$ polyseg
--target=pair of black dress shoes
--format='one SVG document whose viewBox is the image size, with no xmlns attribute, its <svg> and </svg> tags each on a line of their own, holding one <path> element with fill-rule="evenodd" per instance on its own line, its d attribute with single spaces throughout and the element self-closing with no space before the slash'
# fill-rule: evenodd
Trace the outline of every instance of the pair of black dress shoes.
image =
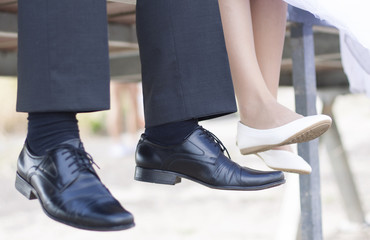
<svg viewBox="0 0 370 240">
<path fill-rule="evenodd" d="M 25 145 L 18 160 L 18 168 L 16 178 L 16 189 L 29 199 L 39 199 L 44 212 L 50 217 L 55 220 L 78 228 L 101 231 L 121 230 L 130 228 L 134 226 L 134 219 L 131 213 L 125 210 L 101 182 L 93 167 L 94 162 L 90 155 L 86 153 L 79 139 L 74 139 L 63 143 L 50 150 L 42 157 L 33 156 Z M 141 181 L 164 184 L 175 184 L 180 182 L 182 177 L 212 188 L 228 190 L 259 190 L 276 186 L 285 183 L 283 172 L 262 172 L 242 167 L 230 160 L 229 156 L 224 155 L 227 151 L 221 142 L 213 134 L 201 127 L 197 127 L 181 144 L 173 146 L 163 146 L 155 144 L 143 134 L 138 144 L 136 152 L 136 164 L 135 179 Z"/>
</svg>

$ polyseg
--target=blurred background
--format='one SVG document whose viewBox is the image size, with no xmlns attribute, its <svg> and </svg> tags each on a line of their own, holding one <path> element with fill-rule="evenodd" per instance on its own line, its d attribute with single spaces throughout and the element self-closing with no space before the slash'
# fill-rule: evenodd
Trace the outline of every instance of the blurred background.
<svg viewBox="0 0 370 240">
<path fill-rule="evenodd" d="M 132 152 L 121 157 L 111 155 L 112 139 L 107 130 L 107 119 L 110 111 L 97 113 L 79 114 L 81 134 L 86 148 L 100 167 L 99 174 L 106 185 L 124 206 L 135 215 L 136 227 L 127 231 L 102 233 L 75 229 L 53 221 L 44 214 L 37 200 L 29 201 L 15 190 L 14 185 L 17 157 L 22 147 L 26 132 L 26 114 L 15 113 L 16 82 L 15 78 L 0 78 L 0 98 L 2 105 L 0 109 L 0 180 L 1 184 L 0 199 L 0 239 L 76 239 L 233 239 L 252 239 L 256 240 L 275 239 L 293 239 L 297 231 L 299 215 L 299 191 L 297 174 L 286 174 L 287 184 L 267 190 L 251 192 L 216 191 L 185 180 L 176 186 L 157 185 L 133 181 L 134 166 L 134 156 Z M 370 130 L 370 100 L 362 95 L 349 94 L 338 97 L 334 107 L 334 111 L 343 142 L 357 186 L 365 214 L 370 213 L 370 177 L 369 160 L 370 150 L 369 146 Z M 324 239 L 336 239 L 361 240 L 370 239 L 370 229 L 364 224 L 359 224 L 349 221 L 344 206 L 328 155 L 322 142 L 320 148 L 322 206 Z M 224 143 L 229 150 L 233 159 L 241 164 L 255 168 L 267 170 L 257 158 L 241 156 L 235 145 L 237 114 L 201 123 L 207 128 L 216 134 Z M 281 102 L 293 108 L 294 93 L 292 87 L 281 87 L 279 94 Z M 322 102 L 318 101 L 319 110 Z"/>
<path fill-rule="evenodd" d="M 299 180 L 297 174 L 286 174 L 287 184 L 271 189 L 252 192 L 216 191 L 185 180 L 176 186 L 157 185 L 133 181 L 133 177 L 135 165 L 134 158 L 135 145 L 143 129 L 142 99 L 140 85 L 140 69 L 135 29 L 135 6 L 108 0 L 109 38 L 112 82 L 111 91 L 112 110 L 106 112 L 78 114 L 81 136 L 85 147 L 100 167 L 98 173 L 105 184 L 122 205 L 135 215 L 136 227 L 127 231 L 115 232 L 94 232 L 75 229 L 53 221 L 44 214 L 37 200 L 29 201 L 15 190 L 14 185 L 17 158 L 25 139 L 27 126 L 27 114 L 15 112 L 16 96 L 16 79 L 17 23 L 17 0 L 0 0 L 0 184 L 0 239 L 8 240 L 39 239 L 108 239 L 162 239 L 228 239 L 237 240 L 246 239 L 261 240 L 282 239 L 287 240 L 296 239 L 299 223 Z M 336 147 L 328 151 L 326 147 L 333 139 L 320 138 L 320 164 L 323 229 L 324 239 L 335 240 L 370 240 L 370 228 L 366 222 L 370 215 L 370 163 L 370 99 L 363 94 L 348 94 L 348 82 L 344 74 L 340 60 L 339 34 L 335 29 L 318 27 L 314 28 L 317 78 L 320 96 L 317 100 L 318 111 L 331 104 L 340 136 L 334 136 L 335 140 L 341 139 L 344 148 Z M 268 170 L 262 162 L 254 156 L 242 156 L 235 145 L 236 129 L 238 114 L 200 123 L 221 139 L 235 161 L 246 166 L 264 170 Z M 345 202 L 340 191 L 345 187 L 337 179 L 334 170 L 336 166 L 335 156 L 347 157 L 362 209 L 361 213 L 365 221 L 354 220 L 349 214 L 355 207 Z M 291 86 L 292 65 L 289 43 L 289 23 L 282 67 L 279 101 L 294 110 L 294 92 Z"/>
</svg>

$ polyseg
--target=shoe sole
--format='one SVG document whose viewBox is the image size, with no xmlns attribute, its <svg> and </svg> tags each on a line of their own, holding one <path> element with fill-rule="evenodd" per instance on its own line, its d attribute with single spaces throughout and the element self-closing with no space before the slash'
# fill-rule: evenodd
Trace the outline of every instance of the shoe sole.
<svg viewBox="0 0 370 240">
<path fill-rule="evenodd" d="M 307 171 L 295 169 L 290 169 L 282 168 L 270 167 L 270 166 L 268 167 L 274 170 L 285 172 L 298 174 L 302 174 L 306 175 L 311 173 L 311 171 Z"/>
<path fill-rule="evenodd" d="M 237 186 L 217 186 L 209 184 L 194 178 L 188 176 L 183 174 L 173 172 L 154 169 L 148 169 L 136 166 L 135 171 L 135 175 L 134 179 L 138 181 L 168 185 L 174 185 L 181 182 L 181 177 L 195 182 L 213 189 L 225 190 L 229 190 L 250 191 L 261 190 L 271 188 L 285 183 L 285 179 L 278 181 L 262 185 L 256 186 L 249 186 L 245 187 Z"/>
<path fill-rule="evenodd" d="M 131 228 L 135 226 L 135 223 L 111 227 L 104 227 L 100 228 L 98 227 L 94 227 L 94 228 L 86 226 L 74 224 L 69 222 L 67 222 L 52 215 L 43 207 L 43 204 L 36 191 L 31 184 L 28 183 L 24 178 L 20 176 L 18 172 L 16 174 L 15 188 L 23 195 L 28 199 L 31 200 L 35 199 L 39 199 L 40 202 L 43 210 L 46 215 L 52 219 L 58 222 L 77 228 L 86 230 L 101 231 L 114 231 L 125 230 Z"/>
<path fill-rule="evenodd" d="M 320 136 L 328 130 L 331 125 L 331 121 L 323 121 L 304 129 L 297 133 L 280 143 L 269 145 L 262 145 L 254 147 L 240 149 L 241 154 L 243 155 L 254 154 L 260 152 L 266 151 L 279 146 L 288 145 L 290 144 L 306 142 L 314 139 Z"/>
</svg>

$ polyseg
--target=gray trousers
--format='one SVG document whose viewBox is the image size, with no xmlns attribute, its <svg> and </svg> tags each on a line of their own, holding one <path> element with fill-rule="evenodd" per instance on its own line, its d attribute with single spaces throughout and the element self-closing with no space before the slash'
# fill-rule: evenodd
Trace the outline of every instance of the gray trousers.
<svg viewBox="0 0 370 240">
<path fill-rule="evenodd" d="M 137 0 L 137 29 L 141 61 L 145 117 L 146 127 L 194 118 L 201 120 L 231 113 L 237 110 L 227 57 L 217 0 Z M 109 67 L 106 0 L 19 0 L 19 39 L 17 112 L 85 112 L 109 109 Z"/>
</svg>

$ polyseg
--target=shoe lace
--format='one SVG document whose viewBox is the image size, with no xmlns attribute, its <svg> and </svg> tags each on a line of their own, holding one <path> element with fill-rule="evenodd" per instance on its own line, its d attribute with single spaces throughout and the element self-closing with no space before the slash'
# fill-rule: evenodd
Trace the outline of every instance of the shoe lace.
<svg viewBox="0 0 370 240">
<path fill-rule="evenodd" d="M 215 145 L 215 146 L 220 148 L 222 152 L 227 154 L 228 158 L 231 159 L 230 155 L 227 149 L 218 137 L 211 132 L 206 129 L 205 129 L 202 127 L 201 126 L 202 134 L 203 135 L 207 136 L 208 140 Z"/>
<path fill-rule="evenodd" d="M 57 150 L 64 149 L 66 150 L 60 154 L 63 154 L 61 155 L 69 154 L 71 154 L 70 155 L 66 157 L 66 161 L 70 159 L 71 159 L 75 160 L 71 162 L 67 167 L 71 167 L 75 165 L 76 167 L 77 168 L 72 171 L 72 174 L 78 171 L 82 171 L 86 170 L 91 172 L 95 175 L 98 176 L 93 168 L 94 164 L 99 170 L 100 168 L 93 159 L 91 155 L 88 153 L 82 148 L 77 148 L 71 145 L 67 144 L 62 144 L 60 145 L 59 145 L 55 148 L 48 150 L 48 153 L 51 154 Z"/>
</svg>

